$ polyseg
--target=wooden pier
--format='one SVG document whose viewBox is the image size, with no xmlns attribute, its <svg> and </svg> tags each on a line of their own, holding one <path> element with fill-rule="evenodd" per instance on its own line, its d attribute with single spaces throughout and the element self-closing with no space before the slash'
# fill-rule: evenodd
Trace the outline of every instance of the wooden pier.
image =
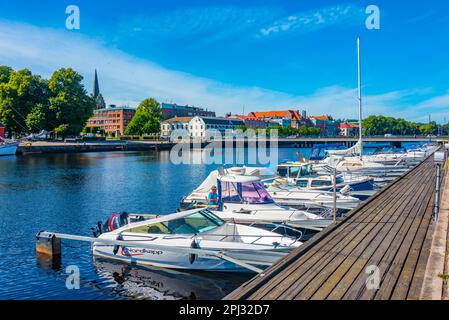
<svg viewBox="0 0 449 320">
<path fill-rule="evenodd" d="M 435 200 L 436 173 L 433 155 L 353 211 L 341 222 L 328 228 L 314 237 L 299 248 L 265 271 L 236 290 L 225 298 L 229 300 L 296 300 L 315 299 L 348 300 L 392 299 L 396 300 L 419 299 L 421 294 L 434 231 L 433 213 Z"/>
</svg>

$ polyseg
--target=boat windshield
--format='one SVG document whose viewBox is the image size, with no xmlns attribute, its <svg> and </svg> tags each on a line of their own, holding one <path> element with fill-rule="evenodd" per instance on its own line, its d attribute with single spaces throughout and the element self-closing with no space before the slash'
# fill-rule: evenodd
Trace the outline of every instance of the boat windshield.
<svg viewBox="0 0 449 320">
<path fill-rule="evenodd" d="M 139 227 L 129 229 L 128 232 L 134 233 L 157 234 L 201 234 L 212 230 L 224 225 L 224 221 L 220 219 L 206 210 L 181 218 L 155 224 L 151 224 Z"/>
<path fill-rule="evenodd" d="M 274 201 L 268 192 L 263 186 L 260 182 L 237 183 L 229 182 L 222 182 L 221 186 L 222 188 L 222 201 L 225 203 L 233 203 L 256 204 L 269 204 L 274 203 Z"/>
<path fill-rule="evenodd" d="M 298 178 L 303 177 L 309 175 L 313 173 L 313 170 L 311 165 L 303 165 L 299 166 L 279 166 L 277 170 L 277 174 L 281 177 L 288 178 Z"/>
<path fill-rule="evenodd" d="M 260 204 L 273 203 L 274 201 L 267 191 L 262 185 L 261 183 L 242 183 L 242 197 L 245 203 L 252 204 Z"/>
<path fill-rule="evenodd" d="M 281 177 L 288 177 L 288 167 L 282 166 L 278 166 L 277 171 L 277 175 Z"/>
</svg>

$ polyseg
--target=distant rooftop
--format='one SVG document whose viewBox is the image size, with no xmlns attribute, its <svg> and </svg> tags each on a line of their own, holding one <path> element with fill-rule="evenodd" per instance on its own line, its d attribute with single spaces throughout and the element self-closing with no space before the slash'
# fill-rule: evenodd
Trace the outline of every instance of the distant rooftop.
<svg viewBox="0 0 449 320">
<path fill-rule="evenodd" d="M 218 125 L 222 124 L 231 125 L 240 125 L 244 124 L 243 120 L 239 119 L 226 118 L 218 117 L 197 117 L 200 118 L 207 124 L 213 124 Z"/>
<path fill-rule="evenodd" d="M 161 106 L 162 109 L 173 109 L 182 110 L 201 111 L 205 111 L 205 109 L 193 106 L 185 105 L 180 105 L 169 103 L 162 103 Z"/>
<path fill-rule="evenodd" d="M 349 129 L 353 128 L 353 129 L 357 128 L 358 130 L 359 126 L 354 124 L 348 123 L 342 123 L 339 125 L 341 129 Z"/>
<path fill-rule="evenodd" d="M 102 109 L 98 109 L 95 111 L 118 111 L 125 110 L 136 111 L 136 109 L 128 106 L 122 106 L 110 105 L 107 107 Z"/>
<path fill-rule="evenodd" d="M 253 116 L 259 119 L 270 118 L 290 118 L 294 120 L 301 120 L 301 116 L 298 111 L 292 110 L 278 110 L 274 111 L 258 112 L 253 112 L 249 114 L 249 116 Z"/>
<path fill-rule="evenodd" d="M 180 122 L 189 122 L 194 118 L 192 117 L 176 117 L 163 121 L 163 123 L 167 123 Z"/>
<path fill-rule="evenodd" d="M 325 115 L 327 116 L 310 116 L 311 119 L 314 119 L 324 121 L 333 121 L 332 117 Z"/>
</svg>

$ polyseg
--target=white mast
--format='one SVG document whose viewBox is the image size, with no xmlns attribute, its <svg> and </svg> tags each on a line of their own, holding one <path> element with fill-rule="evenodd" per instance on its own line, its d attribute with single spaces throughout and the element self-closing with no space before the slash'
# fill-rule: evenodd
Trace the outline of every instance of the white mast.
<svg viewBox="0 0 449 320">
<path fill-rule="evenodd" d="M 357 40 L 358 61 L 358 92 L 359 112 L 359 134 L 360 154 L 360 158 L 362 159 L 363 148 L 362 139 L 363 135 L 362 126 L 362 101 L 361 80 L 361 62 L 360 41 L 360 37 L 358 37 Z"/>
</svg>

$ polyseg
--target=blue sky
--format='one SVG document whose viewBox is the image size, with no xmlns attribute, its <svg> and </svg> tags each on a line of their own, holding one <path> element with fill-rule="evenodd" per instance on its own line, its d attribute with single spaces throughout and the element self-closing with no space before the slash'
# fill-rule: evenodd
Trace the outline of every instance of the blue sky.
<svg viewBox="0 0 449 320">
<path fill-rule="evenodd" d="M 107 103 L 135 105 L 144 98 L 151 96 L 163 101 L 186 103 L 213 109 L 219 113 L 279 109 L 304 109 L 313 115 L 330 114 L 340 118 L 357 117 L 356 89 L 356 36 L 362 37 L 365 115 L 380 114 L 402 117 L 410 120 L 427 121 L 429 113 L 437 121 L 449 120 L 449 6 L 448 0 L 420 1 L 346 1 L 297 0 L 293 1 L 190 1 L 186 0 L 146 1 L 142 0 L 118 1 L 50 1 L 0 0 L 0 63 L 17 68 L 28 68 L 47 77 L 58 67 L 73 67 L 85 77 L 86 87 L 91 91 L 94 68 L 99 70 L 100 86 Z M 65 29 L 66 7 L 74 3 L 81 9 L 81 30 Z M 365 27 L 366 7 L 373 3 L 380 8 L 381 30 L 369 30 Z"/>
</svg>

